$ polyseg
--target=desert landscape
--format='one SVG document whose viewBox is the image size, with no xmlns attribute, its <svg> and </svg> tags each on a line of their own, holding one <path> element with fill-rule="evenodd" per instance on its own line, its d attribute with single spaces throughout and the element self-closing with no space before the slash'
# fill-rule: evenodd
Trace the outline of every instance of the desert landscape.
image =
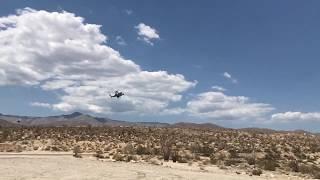
<svg viewBox="0 0 320 180">
<path fill-rule="evenodd" d="M 18 117 L 2 115 L 2 125 L 0 129 L 1 173 L 5 179 L 31 179 L 35 176 L 39 179 L 54 179 L 58 177 L 62 179 L 122 179 L 129 177 L 133 179 L 210 179 L 214 178 L 221 179 L 305 179 L 320 178 L 320 135 L 301 131 L 279 131 L 253 128 L 243 129 L 235 129 L 225 128 L 212 124 L 177 123 L 159 127 L 144 123 L 121 126 L 121 121 L 113 120 L 114 126 L 108 125 L 92 126 L 93 121 L 89 119 L 84 120 L 88 115 L 73 113 L 74 114 L 51 117 L 50 125 L 43 122 L 41 127 L 29 124 L 24 119 L 33 119 L 29 117 Z M 57 124 L 59 120 L 61 126 L 52 126 L 51 122 Z M 77 122 L 72 128 L 72 122 Z M 81 118 L 84 124 L 79 123 Z M 62 123 L 68 120 L 68 124 Z M 18 118 L 20 122 L 15 122 Z"/>
<path fill-rule="evenodd" d="M 270 0 L 266 1 L 248 0 L 138 0 L 70 0 L 66 1 L 40 0 L 1 0 L 0 13 L 0 180 L 295 180 L 320 179 L 320 70 L 320 46 L 320 0 Z"/>
</svg>

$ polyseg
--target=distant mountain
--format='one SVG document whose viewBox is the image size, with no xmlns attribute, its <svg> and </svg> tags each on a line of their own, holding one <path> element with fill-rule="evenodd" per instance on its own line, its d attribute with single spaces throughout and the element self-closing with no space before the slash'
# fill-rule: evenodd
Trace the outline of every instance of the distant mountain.
<svg viewBox="0 0 320 180">
<path fill-rule="evenodd" d="M 79 113 L 81 112 L 75 112 L 71 114 L 44 117 L 40 117 L 22 116 L 7 115 L 0 114 L 0 120 L 1 118 L 4 122 L 9 123 L 12 125 L 35 126 L 91 126 L 95 126 L 93 127 L 100 126 L 136 126 L 159 127 L 166 127 L 171 125 L 166 123 L 150 122 L 130 122 L 117 120 L 113 120 L 108 118 L 94 117 L 90 115 Z"/>
<path fill-rule="evenodd" d="M 238 130 L 246 131 L 252 133 L 261 133 L 268 134 L 277 132 L 281 132 L 273 129 L 263 128 L 249 127 L 251 128 L 242 128 Z"/>
<path fill-rule="evenodd" d="M 227 128 L 214 124 L 210 123 L 206 123 L 200 124 L 188 122 L 181 122 L 173 124 L 156 122 L 131 122 L 111 119 L 103 117 L 95 117 L 87 114 L 83 114 L 79 112 L 75 112 L 70 114 L 53 116 L 43 117 L 25 116 L 5 115 L 0 113 L 0 127 L 7 127 L 30 126 L 55 127 L 60 127 L 65 126 L 69 127 L 88 126 L 98 127 L 105 126 L 109 126 L 113 127 L 118 126 L 122 126 L 126 127 L 129 126 L 152 127 L 157 127 L 180 128 L 186 128 L 209 129 L 230 129 L 232 128 Z M 287 132 L 312 134 L 316 135 L 320 135 L 320 133 L 312 133 L 302 130 L 289 131 L 268 129 L 266 128 L 259 128 L 252 127 L 248 128 L 234 129 L 237 130 L 259 133 L 266 133 Z"/>
<path fill-rule="evenodd" d="M 296 129 L 298 130 L 294 130 L 293 132 L 301 134 L 313 134 L 309 132 L 301 129 Z"/>
<path fill-rule="evenodd" d="M 12 123 L 2 119 L 0 119 L 0 127 L 16 127 L 20 125 L 13 123 Z"/>
<path fill-rule="evenodd" d="M 164 127 L 169 127 L 172 125 L 168 123 L 153 122 L 138 122 L 133 124 L 136 126 L 140 126 L 153 127 L 159 127 L 157 128 Z"/>
<path fill-rule="evenodd" d="M 279 130 L 264 128 L 251 127 L 249 128 L 241 128 L 237 130 L 239 130 L 248 132 L 253 133 L 262 133 L 266 134 L 277 133 L 290 133 L 301 134 L 316 135 L 320 135 L 320 132 L 319 134 L 310 132 L 303 130 L 298 129 L 296 130 Z"/>
<path fill-rule="evenodd" d="M 216 125 L 217 124 L 207 123 L 199 124 L 195 123 L 179 122 L 180 123 L 176 123 L 172 125 L 172 127 L 181 128 L 196 128 L 207 129 L 205 128 L 210 129 L 225 129 L 224 127 Z"/>
</svg>

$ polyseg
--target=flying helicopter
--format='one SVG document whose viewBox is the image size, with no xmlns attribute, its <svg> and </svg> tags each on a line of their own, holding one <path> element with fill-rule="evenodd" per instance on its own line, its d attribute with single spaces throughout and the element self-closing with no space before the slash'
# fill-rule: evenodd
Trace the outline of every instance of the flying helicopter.
<svg viewBox="0 0 320 180">
<path fill-rule="evenodd" d="M 115 90 L 114 95 L 109 94 L 109 95 L 112 99 L 114 97 L 119 98 L 124 95 L 124 93 L 120 91 L 116 91 Z"/>
</svg>

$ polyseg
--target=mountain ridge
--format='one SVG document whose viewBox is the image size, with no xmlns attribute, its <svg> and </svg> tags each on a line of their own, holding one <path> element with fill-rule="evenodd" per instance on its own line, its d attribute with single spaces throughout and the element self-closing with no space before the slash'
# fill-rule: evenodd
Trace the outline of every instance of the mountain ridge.
<svg viewBox="0 0 320 180">
<path fill-rule="evenodd" d="M 118 126 L 134 126 L 151 127 L 186 128 L 212 129 L 228 129 L 232 130 L 232 128 L 223 127 L 213 123 L 203 123 L 181 122 L 174 123 L 150 122 L 132 122 L 120 120 L 115 120 L 105 117 L 96 117 L 88 114 L 84 114 L 80 112 L 74 112 L 70 114 L 65 114 L 59 115 L 39 117 L 35 116 L 30 116 L 8 115 L 0 113 L 0 127 L 36 126 L 45 127 L 65 127 L 91 126 L 96 127 L 109 126 L 113 127 Z M 320 134 L 320 133 L 313 133 L 303 130 L 290 130 L 292 131 L 284 130 L 277 130 L 265 128 L 252 127 L 243 128 L 235 129 L 233 130 L 238 130 L 250 132 L 263 133 L 288 132 L 301 133 Z"/>
<path fill-rule="evenodd" d="M 105 117 L 96 117 L 78 112 L 73 112 L 75 113 L 50 116 L 41 117 L 29 116 L 7 115 L 0 113 L 0 119 L 3 120 L 3 124 L 19 125 L 26 126 L 82 126 L 137 126 L 160 127 L 166 127 L 171 125 L 169 123 L 151 122 L 132 122 L 119 120 L 115 120 Z"/>
<path fill-rule="evenodd" d="M 182 122 L 174 123 L 174 124 L 158 122 L 132 122 L 120 120 L 115 120 L 105 117 L 97 117 L 79 112 L 74 112 L 70 114 L 65 114 L 59 115 L 39 117 L 35 116 L 27 116 L 11 115 L 7 115 L 0 113 L 0 119 L 3 120 L 2 124 L 7 124 L 3 127 L 7 127 L 10 125 L 14 126 L 18 125 L 27 126 L 43 126 L 47 127 L 67 126 L 71 127 L 76 126 L 98 126 L 96 127 L 103 126 L 134 126 L 157 127 L 161 127 L 184 128 L 219 128 L 217 129 L 225 128 L 212 123 L 197 124 L 197 123 Z"/>
<path fill-rule="evenodd" d="M 15 124 L 2 119 L 0 119 L 0 127 L 16 127 L 20 125 L 16 124 Z"/>
</svg>

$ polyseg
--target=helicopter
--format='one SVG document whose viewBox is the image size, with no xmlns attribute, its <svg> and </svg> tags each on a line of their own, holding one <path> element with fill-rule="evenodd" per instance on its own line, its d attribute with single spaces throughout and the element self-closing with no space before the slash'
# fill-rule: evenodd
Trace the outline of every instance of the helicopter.
<svg viewBox="0 0 320 180">
<path fill-rule="evenodd" d="M 115 91 L 114 94 L 115 95 L 110 95 L 109 93 L 109 95 L 112 99 L 114 97 L 119 98 L 124 95 L 124 93 L 119 91 Z"/>
</svg>

